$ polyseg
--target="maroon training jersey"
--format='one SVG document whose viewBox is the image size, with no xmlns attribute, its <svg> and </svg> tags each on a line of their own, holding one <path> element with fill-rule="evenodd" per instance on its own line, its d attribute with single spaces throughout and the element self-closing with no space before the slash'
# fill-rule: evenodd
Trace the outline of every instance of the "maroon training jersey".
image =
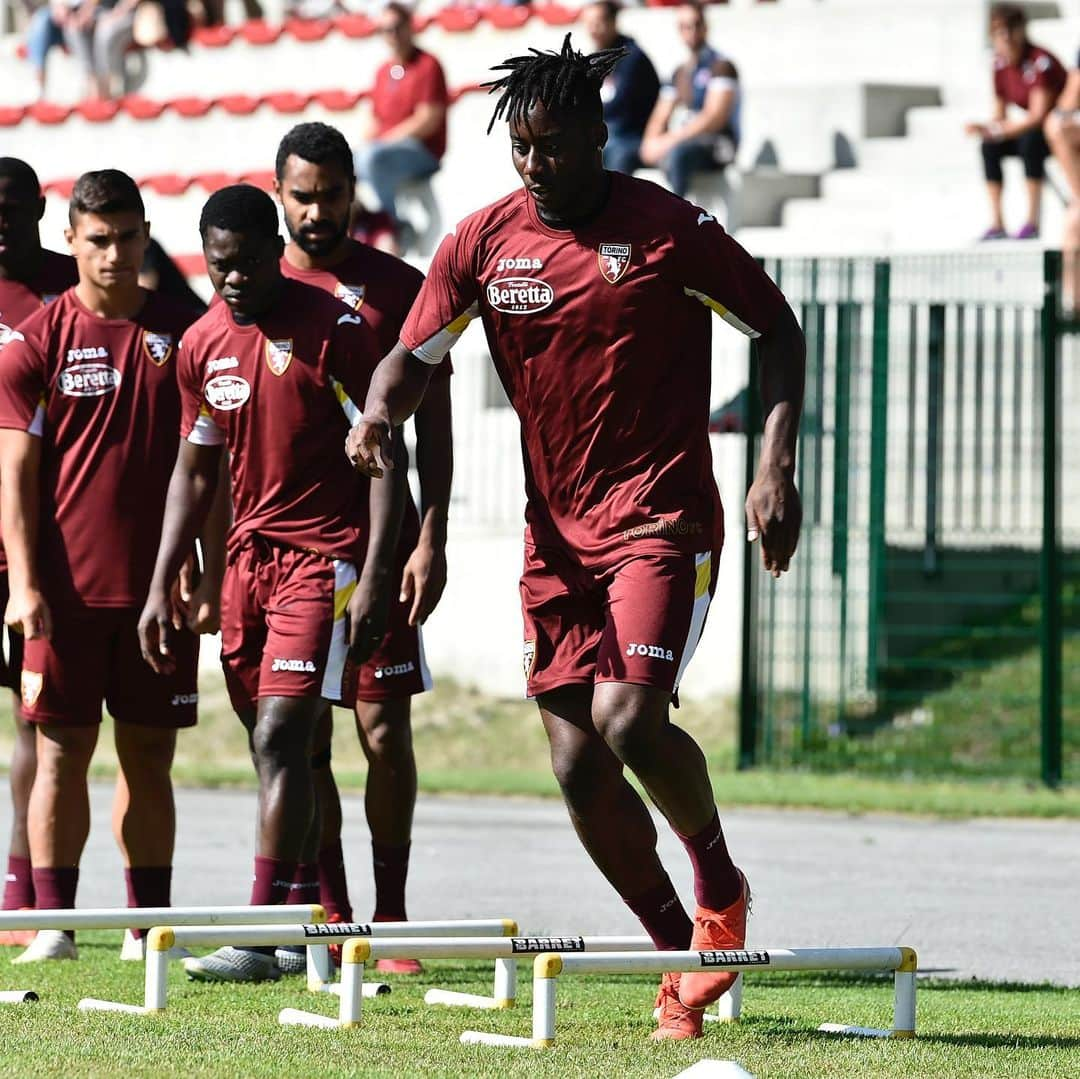
<svg viewBox="0 0 1080 1079">
<path fill-rule="evenodd" d="M 70 256 L 44 249 L 42 266 L 29 280 L 23 281 L 0 279 L 0 350 L 10 337 L 11 331 L 32 314 L 77 283 L 78 278 L 75 260 Z M 0 573 L 6 572 L 7 562 L 3 547 L 0 542 Z"/>
<path fill-rule="evenodd" d="M 594 220 L 573 230 L 556 230 L 540 222 L 533 201 L 523 189 L 468 217 L 442 242 L 403 330 L 401 342 L 421 359 L 434 364 L 474 316 L 482 318 L 494 364 L 522 425 L 528 503 L 526 515 L 532 543 L 567 547 L 584 565 L 601 566 L 634 550 L 708 551 L 721 542 L 722 521 L 707 432 L 711 374 L 711 310 L 750 337 L 767 331 L 784 303 L 782 295 L 751 257 L 705 212 L 651 183 L 612 172 L 609 200 Z"/>
<path fill-rule="evenodd" d="M 1064 89 L 1067 78 L 1067 72 L 1059 60 L 1052 53 L 1029 43 L 1018 65 L 1011 65 L 999 57 L 995 57 L 993 79 L 995 96 L 1006 102 L 1025 109 L 1029 107 L 1031 91 L 1036 88 L 1046 89 L 1055 102 Z"/>
<path fill-rule="evenodd" d="M 180 355 L 179 376 L 182 404 L 181 436 L 198 445 L 224 445 L 229 449 L 234 519 L 229 545 L 255 533 L 283 545 L 362 563 L 367 541 L 367 503 L 358 496 L 359 478 L 342 451 L 347 432 L 359 414 L 352 401 L 363 401 L 372 372 L 380 358 L 376 337 L 361 315 L 344 309 L 339 301 L 310 285 L 286 279 L 270 313 L 250 325 L 238 325 L 226 303 L 217 303 L 184 334 Z"/>
<path fill-rule="evenodd" d="M 156 556 L 168 483 L 176 455 L 180 409 L 176 378 L 176 344 L 197 313 L 155 293 L 146 293 L 143 308 L 133 320 L 98 318 L 83 306 L 72 288 L 22 323 L 0 355 L 0 427 L 29 431 L 42 438 L 38 571 L 46 597 L 53 603 L 103 607 L 139 606 L 144 602 Z"/>
</svg>

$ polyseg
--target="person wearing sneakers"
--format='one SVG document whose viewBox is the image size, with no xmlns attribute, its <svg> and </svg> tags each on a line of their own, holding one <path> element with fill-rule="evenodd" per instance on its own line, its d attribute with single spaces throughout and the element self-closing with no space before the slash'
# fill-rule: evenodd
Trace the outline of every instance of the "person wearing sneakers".
<svg viewBox="0 0 1080 1079">
<path fill-rule="evenodd" d="M 765 426 L 758 472 L 747 498 L 748 528 L 761 540 L 765 569 L 778 576 L 787 569 L 798 540 L 802 511 L 793 479 L 805 360 L 804 337 L 784 297 L 756 262 L 704 211 L 649 182 L 604 170 L 601 85 L 623 54 L 616 48 L 586 56 L 573 50 L 568 34 L 560 52 L 531 52 L 500 64 L 495 114 L 508 120 L 512 159 L 524 188 L 467 217 L 443 242 L 394 348 L 379 366 L 345 449 L 357 468 L 371 476 L 390 466 L 398 437 L 391 432 L 419 405 L 432 372 L 472 318 L 481 318 L 496 371 L 521 422 L 527 493 L 524 573 L 521 579 L 524 670 L 550 742 L 552 764 L 578 835 L 591 857 L 661 950 L 743 947 L 750 887 L 727 850 L 703 753 L 691 737 L 669 721 L 680 678 L 698 642 L 714 586 L 724 527 L 708 438 L 712 311 L 757 342 Z M 658 1040 L 700 1037 L 704 1008 L 734 984 L 734 974 L 665 974 L 660 988 Z M 656 852 L 657 835 L 645 804 L 623 774 L 629 767 L 681 838 L 692 862 L 697 909 L 692 924 Z"/>
<path fill-rule="evenodd" d="M 157 546 L 181 408 L 175 372 L 177 341 L 197 313 L 139 287 L 138 274 L 149 235 L 143 204 L 135 181 L 117 169 L 86 173 L 73 185 L 66 236 L 78 267 L 78 283 L 21 323 L 4 346 L 0 366 L 0 504 L 11 589 L 4 620 L 25 636 L 21 689 L 24 718 L 36 727 L 37 769 L 29 802 L 29 836 L 36 907 L 71 908 L 75 900 L 81 856 L 90 825 L 86 774 L 99 735 L 103 700 L 114 719 L 119 772 L 113 811 L 114 832 L 125 859 L 129 906 L 168 906 L 176 822 L 170 774 L 178 730 L 196 723 L 198 641 L 190 632 L 177 633 L 175 669 L 167 676 L 155 675 L 141 662 L 135 623 Z M 16 962 L 76 957 L 74 939 L 63 933 L 42 930 Z M 173 603 L 169 617 L 181 618 Z"/>
<path fill-rule="evenodd" d="M 0 350 L 21 322 L 78 281 L 74 258 L 41 248 L 39 226 L 46 206 L 37 175 L 30 165 L 18 158 L 0 157 Z M 35 905 L 27 828 L 27 807 L 36 769 L 35 736 L 33 726 L 22 719 L 19 697 L 22 649 L 22 637 L 8 630 L 0 659 L 0 683 L 12 690 L 12 710 L 16 728 L 9 773 L 13 817 L 2 906 L 4 910 L 32 909 Z M 34 937 L 33 931 L 0 931 L 0 945 L 26 947 Z M 0 545 L 0 601 L 5 607 L 9 593 L 6 558 Z"/>
<path fill-rule="evenodd" d="M 379 355 L 377 339 L 364 317 L 318 287 L 283 277 L 277 208 L 266 192 L 239 184 L 214 193 L 202 210 L 200 228 L 210 281 L 221 300 L 184 334 L 178 374 L 182 405 L 180 450 L 173 473 L 157 561 L 139 628 L 144 658 L 156 670 L 170 669 L 173 650 L 168 588 L 217 487 L 223 451 L 227 449 L 234 522 L 227 542 L 227 566 L 221 593 L 222 661 L 233 707 L 248 733 L 259 782 L 258 836 L 251 904 L 281 903 L 315 884 L 297 873 L 316 825 L 313 759 L 315 730 L 326 701 L 354 705 L 358 667 L 379 648 L 387 623 L 396 543 L 405 495 L 405 471 L 389 480 L 362 484 L 340 452 Z M 226 947 L 184 964 L 190 977 L 214 981 L 261 981 L 280 977 L 273 950 Z"/>
<path fill-rule="evenodd" d="M 1060 61 L 1046 50 L 1031 43 L 1026 36 L 1027 16 L 1022 6 L 1010 3 L 995 4 L 990 11 L 990 33 L 994 55 L 993 79 L 994 115 L 990 121 L 966 124 L 966 133 L 980 139 L 984 169 L 991 211 L 991 225 L 980 238 L 984 241 L 1007 239 L 1002 208 L 1003 179 L 1002 162 L 1005 157 L 1019 156 L 1024 163 L 1028 209 L 1026 222 L 1016 235 L 1015 239 L 1033 239 L 1039 236 L 1042 191 L 1045 175 L 1045 162 L 1051 153 L 1043 128 L 1066 85 L 1067 73 Z M 1010 105 L 1023 110 L 1022 114 L 1009 118 Z"/>
</svg>

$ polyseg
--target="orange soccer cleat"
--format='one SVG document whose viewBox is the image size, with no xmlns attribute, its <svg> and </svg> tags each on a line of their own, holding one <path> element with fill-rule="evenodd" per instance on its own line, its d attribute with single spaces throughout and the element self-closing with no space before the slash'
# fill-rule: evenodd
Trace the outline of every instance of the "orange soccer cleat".
<svg viewBox="0 0 1080 1079">
<path fill-rule="evenodd" d="M 742 949 L 745 943 L 747 918 L 751 899 L 748 882 L 740 870 L 742 889 L 740 897 L 722 911 L 714 911 L 699 905 L 696 910 L 690 950 L 705 951 Z M 679 991 L 680 1001 L 689 1008 L 703 1009 L 720 998 L 735 982 L 738 973 L 702 971 L 682 974 Z"/>
<path fill-rule="evenodd" d="M 704 1016 L 701 1010 L 688 1008 L 680 1002 L 680 979 L 686 977 L 677 973 L 664 973 L 655 1004 L 658 1028 L 650 1034 L 650 1039 L 655 1041 L 695 1039 L 702 1036 L 703 1020 Z"/>
</svg>

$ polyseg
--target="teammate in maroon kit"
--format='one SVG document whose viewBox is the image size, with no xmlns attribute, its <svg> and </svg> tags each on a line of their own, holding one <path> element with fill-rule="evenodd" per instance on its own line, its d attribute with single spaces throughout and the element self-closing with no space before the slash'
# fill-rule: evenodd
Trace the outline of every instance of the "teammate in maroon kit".
<svg viewBox="0 0 1080 1079">
<path fill-rule="evenodd" d="M 0 349 L 20 322 L 78 281 L 74 259 L 42 248 L 38 226 L 46 208 L 37 175 L 28 164 L 16 158 L 0 157 Z M 22 721 L 19 696 L 22 647 L 22 636 L 10 631 L 0 663 L 0 684 L 13 690 L 12 707 L 17 731 L 10 766 L 10 783 L 13 808 L 12 830 L 3 898 L 3 910 L 34 908 L 34 897 L 26 819 L 28 802 L 36 768 L 35 737 L 32 725 Z M 26 946 L 34 937 L 33 931 L 1 931 L 0 944 Z M 0 545 L 0 605 L 6 606 L 9 592 L 6 559 Z"/>
<path fill-rule="evenodd" d="M 411 499 L 407 498 L 395 572 L 401 586 L 398 601 L 391 604 L 389 626 L 381 647 L 360 670 L 355 723 L 368 764 L 365 805 L 371 837 L 376 890 L 374 920 L 406 920 L 405 890 L 417 780 L 410 721 L 410 697 L 431 688 L 419 627 L 438 603 L 446 581 L 445 541 L 452 471 L 450 358 L 439 366 L 416 416 L 417 458 L 423 516 L 421 524 Z M 276 156 L 276 185 L 290 237 L 281 265 L 284 274 L 332 293 L 351 310 L 359 311 L 378 335 L 380 357 L 392 349 L 424 276 L 403 261 L 349 238 L 350 205 L 355 185 L 351 150 L 341 132 L 323 123 L 304 123 L 292 129 L 282 140 Z M 326 707 L 317 737 L 314 763 L 321 825 L 318 859 L 319 898 L 330 916 L 352 921 L 341 851 L 341 806 L 330 766 L 331 710 Z M 378 970 L 400 973 L 419 971 L 416 960 L 379 960 Z M 291 963 L 302 970 L 303 951 Z M 289 961 L 279 952 L 279 966 Z"/>
<path fill-rule="evenodd" d="M 175 374 L 177 341 L 196 314 L 138 286 L 138 273 L 149 234 L 138 186 L 122 172 L 106 170 L 82 175 L 73 188 L 67 237 L 78 266 L 78 284 L 20 324 L 3 350 L 0 368 L 0 494 L 11 589 L 5 620 L 26 638 L 21 684 L 24 717 L 37 726 L 38 768 L 30 799 L 29 834 L 37 908 L 73 907 L 80 861 L 89 826 L 87 771 L 98 736 L 103 699 L 115 720 L 115 743 L 121 771 L 113 813 L 114 832 L 125 859 L 129 906 L 168 906 L 175 827 L 170 771 L 178 729 L 196 723 L 197 640 L 188 632 L 177 633 L 175 672 L 157 677 L 140 660 L 136 627 L 138 606 L 150 579 L 164 508 L 165 488 L 176 450 L 172 429 L 179 421 L 180 405 Z M 74 941 L 62 932 L 42 931 L 18 961 L 75 957 Z"/>
<path fill-rule="evenodd" d="M 765 423 L 762 457 L 746 503 L 749 534 L 761 537 L 765 567 L 777 576 L 787 568 L 797 542 L 802 511 L 792 477 L 804 370 L 804 338 L 780 291 L 710 215 L 648 182 L 604 171 L 601 83 L 622 54 L 616 49 L 584 57 L 571 49 L 568 36 L 560 53 L 535 53 L 505 61 L 495 116 L 509 120 L 512 158 L 525 188 L 466 218 L 441 245 L 395 349 L 378 366 L 361 420 L 348 437 L 346 451 L 362 471 L 379 476 L 392 450 L 391 428 L 418 406 L 433 367 L 474 316 L 482 318 L 495 367 L 521 420 L 528 495 L 522 594 L 528 692 L 538 700 L 555 771 L 581 841 L 660 949 L 741 947 L 750 889 L 728 855 L 702 750 L 668 718 L 673 695 L 702 631 L 723 533 L 707 433 L 710 380 L 710 310 L 759 343 Z M 703 1008 L 731 986 L 734 974 L 665 974 L 658 997 L 660 1038 L 700 1037 Z M 693 865 L 697 910 L 692 926 L 656 853 L 656 834 L 645 805 L 622 774 L 628 766 L 683 840 Z"/>
<path fill-rule="evenodd" d="M 222 660 L 233 707 L 248 730 L 260 785 L 258 841 L 252 904 L 284 902 L 292 890 L 315 813 L 312 767 L 313 734 L 325 700 L 353 706 L 356 690 L 356 665 L 372 655 L 383 637 L 388 612 L 394 552 L 404 499 L 405 476 L 364 486 L 339 451 L 378 358 L 378 341 L 365 319 L 322 290 L 282 276 L 277 210 L 267 194 L 242 184 L 217 192 L 206 202 L 199 225 L 209 276 L 223 303 L 217 304 L 183 336 L 179 369 L 182 403 L 181 437 L 155 571 L 140 626 L 144 658 L 158 670 L 171 666 L 171 621 L 167 589 L 217 487 L 222 450 L 228 448 L 234 517 L 221 600 Z M 185 965 L 190 976 L 207 980 L 258 981 L 280 976 L 272 951 L 226 947 Z"/>
</svg>

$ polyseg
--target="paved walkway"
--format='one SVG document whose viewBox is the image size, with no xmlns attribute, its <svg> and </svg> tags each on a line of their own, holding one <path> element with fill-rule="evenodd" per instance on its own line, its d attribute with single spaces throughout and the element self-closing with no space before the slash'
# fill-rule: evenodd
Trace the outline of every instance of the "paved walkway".
<svg viewBox="0 0 1080 1079">
<path fill-rule="evenodd" d="M 1080 823 L 1006 820 L 946 821 L 748 809 L 724 814 L 729 845 L 749 876 L 755 895 L 750 943 L 773 947 L 907 944 L 918 949 L 921 966 L 950 977 L 1053 982 L 1080 987 Z M 409 912 L 414 918 L 513 917 L 530 933 L 634 933 L 640 927 L 581 852 L 560 804 L 540 801 L 427 797 L 417 807 Z M 179 828 L 174 900 L 183 904 L 247 902 L 256 804 L 252 793 L 179 790 Z M 109 788 L 93 789 L 94 826 L 83 864 L 80 906 L 124 903 L 120 861 L 109 831 Z M 367 835 L 361 798 L 345 798 L 345 836 L 353 902 L 359 918 L 370 915 L 371 897 Z M 688 864 L 679 844 L 661 823 L 662 854 L 684 896 L 692 902 Z M 6 803 L 0 811 L 0 837 L 6 837 L 10 819 Z"/>
</svg>

